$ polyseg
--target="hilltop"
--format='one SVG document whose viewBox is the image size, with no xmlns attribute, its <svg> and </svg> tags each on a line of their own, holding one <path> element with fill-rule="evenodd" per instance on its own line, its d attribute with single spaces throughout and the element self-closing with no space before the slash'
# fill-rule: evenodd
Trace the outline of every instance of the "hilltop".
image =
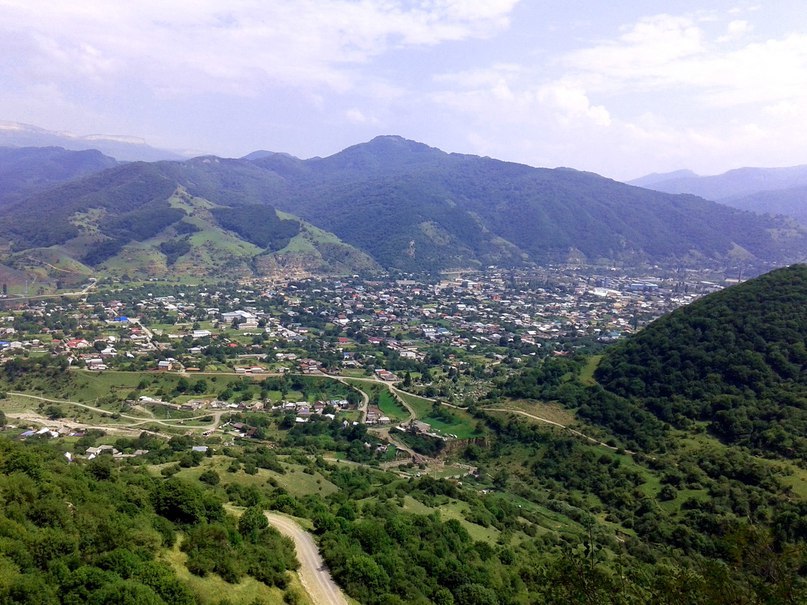
<svg viewBox="0 0 807 605">
<path fill-rule="evenodd" d="M 706 297 L 652 323 L 637 335 L 616 346 L 605 355 L 596 372 L 597 381 L 606 389 L 634 403 L 639 410 L 649 411 L 661 420 L 678 427 L 692 427 L 700 423 L 726 443 L 746 446 L 763 453 L 807 459 L 807 323 L 807 264 L 778 270 Z"/>
<path fill-rule="evenodd" d="M 383 270 L 434 272 L 445 269 L 535 265 L 550 262 L 603 263 L 633 266 L 649 263 L 696 265 L 706 262 L 783 263 L 802 258 L 807 248 L 807 231 L 786 220 L 739 211 L 689 195 L 671 195 L 629 186 L 597 175 L 564 168 L 549 170 L 468 155 L 453 154 L 396 136 L 382 136 L 325 158 L 302 160 L 284 153 L 257 152 L 242 160 L 205 156 L 182 162 L 134 162 L 115 166 L 57 185 L 31 186 L 24 197 L 0 209 L 0 234 L 8 242 L 2 262 L 10 269 L 37 274 L 38 280 L 80 280 L 89 275 L 110 275 L 242 277 L 292 269 L 296 273 L 348 273 Z M 64 272 L 58 276 L 45 268 L 57 267 Z"/>
</svg>

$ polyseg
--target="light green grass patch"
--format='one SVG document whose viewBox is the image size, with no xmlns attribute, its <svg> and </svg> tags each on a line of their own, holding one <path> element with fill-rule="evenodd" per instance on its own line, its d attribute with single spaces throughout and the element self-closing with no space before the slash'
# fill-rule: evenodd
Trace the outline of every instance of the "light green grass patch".
<svg viewBox="0 0 807 605">
<path fill-rule="evenodd" d="M 587 358 L 585 366 L 581 370 L 579 381 L 586 386 L 593 386 L 597 384 L 595 379 L 594 374 L 603 356 L 601 355 L 593 355 Z"/>
<path fill-rule="evenodd" d="M 409 418 L 409 413 L 397 400 L 394 395 L 392 395 L 388 389 L 384 389 L 379 394 L 378 404 L 381 412 L 389 417 L 393 421 L 400 421 Z"/>
<path fill-rule="evenodd" d="M 434 402 L 428 399 L 397 389 L 396 392 L 413 410 L 417 418 L 420 419 L 431 413 Z"/>
</svg>

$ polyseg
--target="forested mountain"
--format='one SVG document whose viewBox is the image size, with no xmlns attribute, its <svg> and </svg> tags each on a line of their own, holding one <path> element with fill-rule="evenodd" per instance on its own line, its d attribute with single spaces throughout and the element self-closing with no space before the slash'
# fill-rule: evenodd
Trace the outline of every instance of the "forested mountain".
<svg viewBox="0 0 807 605">
<path fill-rule="evenodd" d="M 247 163 L 206 158 L 188 162 L 129 163 L 41 192 L 0 209 L 0 233 L 12 247 L 5 263 L 14 268 L 56 266 L 68 273 L 57 276 L 62 280 L 99 271 L 120 275 L 158 276 L 173 273 L 227 277 L 266 273 L 284 267 L 289 271 L 353 272 L 377 267 L 370 258 L 332 236 L 293 216 L 281 216 L 264 200 L 263 187 L 280 178 Z M 193 188 L 197 195 L 189 194 L 185 185 Z"/>
<path fill-rule="evenodd" d="M 807 264 L 778 270 L 704 298 L 654 322 L 634 337 L 614 347 L 602 360 L 595 376 L 604 388 L 675 426 L 688 427 L 701 422 L 711 432 L 727 443 L 743 445 L 761 452 L 807 460 Z"/>
<path fill-rule="evenodd" d="M 117 165 L 117 161 L 95 150 L 79 151 L 68 151 L 59 147 L 36 147 L 14 148 L 0 147 L 0 206 L 55 185 L 78 178 L 99 172 Z"/>
<path fill-rule="evenodd" d="M 76 151 L 97 150 L 120 161 L 151 161 L 184 159 L 179 154 L 149 146 L 141 139 L 136 137 L 115 135 L 95 135 L 79 136 L 68 133 L 52 131 L 28 124 L 0 120 L 0 146 L 19 147 L 58 147 Z"/>
<path fill-rule="evenodd" d="M 740 209 L 763 213 L 793 217 L 803 225 L 807 226 L 807 185 L 792 188 L 777 190 L 763 191 L 747 195 L 728 198 L 721 202 L 725 204 Z"/>
<path fill-rule="evenodd" d="M 707 176 L 700 176 L 688 170 L 683 170 L 665 174 L 652 174 L 629 182 L 629 184 L 669 193 L 689 193 L 714 201 L 766 191 L 780 190 L 807 185 L 807 165 L 781 168 L 754 168 L 748 167 L 731 170 L 719 175 Z"/>
<path fill-rule="evenodd" d="M 54 266 L 60 258 L 99 270 L 115 270 L 124 264 L 150 275 L 201 267 L 208 275 L 211 268 L 231 274 L 261 273 L 288 263 L 313 272 L 352 272 L 380 267 L 414 271 L 574 260 L 625 263 L 662 262 L 695 263 L 708 259 L 737 259 L 782 262 L 805 255 L 807 231 L 782 220 L 734 210 L 693 196 L 664 194 L 629 186 L 592 174 L 566 169 L 548 170 L 473 156 L 446 153 L 416 142 L 386 135 L 328 157 L 301 160 L 282 153 L 257 152 L 242 160 L 202 157 L 183 162 L 131 163 L 30 196 L 0 210 L 0 231 L 17 255 L 5 263 L 20 269 L 19 253 Z M 274 209 L 292 214 L 280 218 Z"/>
<path fill-rule="evenodd" d="M 690 171 L 681 171 L 665 174 L 653 174 L 631 181 L 630 184 L 658 191 L 677 194 L 684 193 L 692 194 L 736 208 L 761 213 L 786 215 L 795 218 L 803 224 L 807 224 L 807 166 L 796 166 L 785 168 L 743 168 L 729 171 L 723 174 L 711 176 L 699 176 Z"/>
<path fill-rule="evenodd" d="M 446 153 L 399 137 L 379 137 L 365 144 L 352 147 L 330 157 L 302 161 L 276 154 L 256 159 L 254 163 L 283 176 L 289 186 L 273 203 L 313 221 L 367 251 L 384 266 L 411 269 L 574 259 L 628 261 L 712 258 L 737 253 L 768 259 L 792 244 L 804 250 L 804 232 L 776 241 L 769 232 L 788 228 L 781 222 L 735 211 L 688 196 L 670 196 L 630 187 L 598 176 L 567 169 L 540 169 L 480 157 Z"/>
</svg>

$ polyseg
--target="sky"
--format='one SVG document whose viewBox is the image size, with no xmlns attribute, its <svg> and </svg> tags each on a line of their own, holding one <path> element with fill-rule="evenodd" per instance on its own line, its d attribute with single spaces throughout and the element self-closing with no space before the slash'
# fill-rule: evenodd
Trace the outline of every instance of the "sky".
<svg viewBox="0 0 807 605">
<path fill-rule="evenodd" d="M 451 152 L 475 154 L 544 167 L 566 166 L 626 181 L 649 173 L 688 168 L 700 174 L 715 174 L 743 166 L 789 166 L 807 163 L 807 12 L 803 0 L 730 1 L 468 0 L 139 0 L 130 3 L 103 0 L 0 0 L 0 119 L 83 135 L 108 134 L 139 136 L 155 147 L 236 158 L 258 149 L 287 152 L 302 158 L 325 156 L 382 134 L 395 134 Z"/>
</svg>

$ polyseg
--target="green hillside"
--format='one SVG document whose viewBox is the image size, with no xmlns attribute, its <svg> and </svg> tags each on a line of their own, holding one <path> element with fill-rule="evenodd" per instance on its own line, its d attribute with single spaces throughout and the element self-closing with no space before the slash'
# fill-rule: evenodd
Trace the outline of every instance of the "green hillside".
<svg viewBox="0 0 807 605">
<path fill-rule="evenodd" d="M 690 427 L 694 423 L 704 423 L 708 430 L 727 443 L 744 445 L 760 451 L 807 460 L 807 265 L 797 265 L 776 271 L 712 295 L 654 322 L 635 337 L 613 348 L 603 359 L 596 373 L 598 382 L 611 392 L 636 402 L 662 420 L 678 427 Z"/>
<path fill-rule="evenodd" d="M 254 202 L 254 197 L 234 194 L 221 182 L 222 176 L 202 160 L 181 165 L 169 162 L 129 164 L 48 190 L 0 210 L 0 232 L 8 243 L 0 260 L 10 272 L 21 271 L 36 278 L 41 288 L 80 283 L 91 275 L 146 277 L 185 275 L 228 278 L 271 273 L 293 265 L 295 272 L 348 273 L 377 268 L 373 261 L 332 234 L 312 236 L 314 227 L 287 213 L 281 218 L 270 204 Z M 258 173 L 262 181 L 271 181 L 271 174 L 246 164 L 247 172 Z M 226 179 L 235 180 L 244 188 L 246 181 L 225 167 Z M 190 194 L 184 184 L 209 192 L 210 198 Z M 294 243 L 300 235 L 308 242 L 303 251 Z"/>
<path fill-rule="evenodd" d="M 379 137 L 365 144 L 352 147 L 330 157 L 303 161 L 277 154 L 257 159 L 253 163 L 284 178 L 283 187 L 274 189 L 272 203 L 311 221 L 370 253 L 383 266 L 410 270 L 564 260 L 576 258 L 634 263 L 648 260 L 685 262 L 740 254 L 750 258 L 774 258 L 806 248 L 805 232 L 778 220 L 731 209 L 691 196 L 670 195 L 629 186 L 592 174 L 566 169 L 548 170 L 467 155 L 450 154 L 398 137 Z"/>
<path fill-rule="evenodd" d="M 0 235 L 15 252 L 55 247 L 80 263 L 98 269 L 122 256 L 135 258 L 138 266 L 179 268 L 200 240 L 217 249 L 216 239 L 191 233 L 196 211 L 169 202 L 178 190 L 213 204 L 201 217 L 213 228 L 263 251 L 260 256 L 237 253 L 228 273 L 254 272 L 289 263 L 322 272 L 332 266 L 355 272 L 369 267 L 428 272 L 450 268 L 574 261 L 621 263 L 672 262 L 683 265 L 731 259 L 783 263 L 802 256 L 807 248 L 807 230 L 783 219 L 755 215 L 686 195 L 672 195 L 625 185 L 596 175 L 568 169 L 548 170 L 472 156 L 447 153 L 400 137 L 380 137 L 329 157 L 300 160 L 284 154 L 256 154 L 254 160 L 201 157 L 183 162 L 131 163 L 33 194 L 0 209 Z M 338 238 L 339 246 L 321 248 L 312 233 L 293 242 L 302 231 L 300 219 Z M 299 249 L 303 239 L 315 244 L 315 254 L 289 257 L 287 253 Z M 291 214 L 293 218 L 280 219 L 275 209 Z M 262 257 L 286 250 L 280 259 Z M 197 250 L 197 259 L 208 254 Z"/>
</svg>

